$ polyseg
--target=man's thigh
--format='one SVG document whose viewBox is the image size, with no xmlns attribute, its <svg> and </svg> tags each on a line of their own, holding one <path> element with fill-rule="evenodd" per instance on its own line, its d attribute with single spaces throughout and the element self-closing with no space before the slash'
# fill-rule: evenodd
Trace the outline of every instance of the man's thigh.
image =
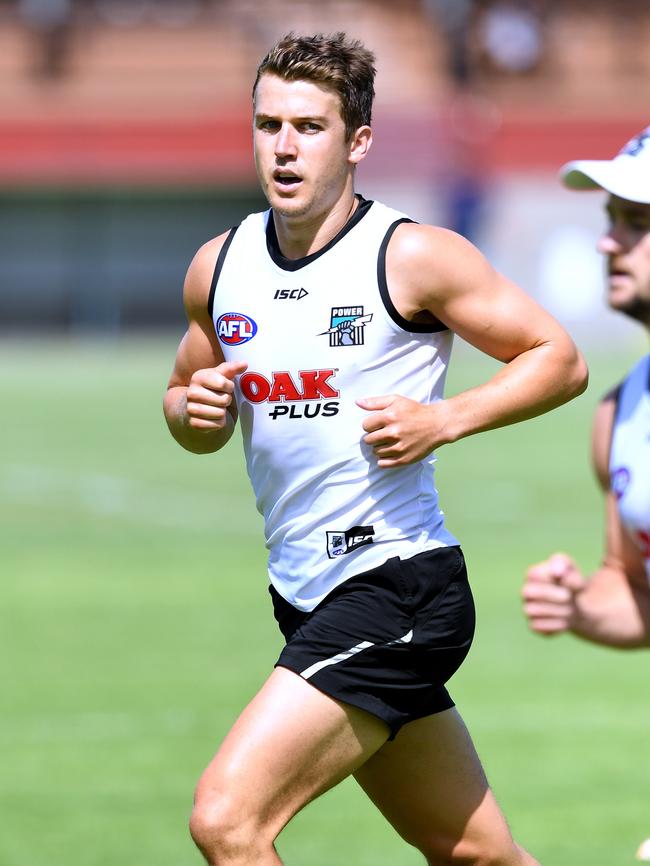
<svg viewBox="0 0 650 866">
<path fill-rule="evenodd" d="M 299 676 L 283 668 L 276 668 L 263 687 L 239 717 L 201 778 L 197 788 L 195 809 L 204 810 L 226 824 L 235 817 L 239 823 L 262 830 L 274 838 L 292 816 L 308 802 L 351 774 L 383 745 L 390 733 L 387 724 L 363 710 L 339 702 L 320 692 Z"/>
<path fill-rule="evenodd" d="M 470 737 L 457 711 L 451 709 L 409 723 L 402 728 L 394 741 L 388 742 L 354 773 L 356 780 L 402 837 L 423 852 L 433 862 L 447 862 L 452 854 L 459 859 L 467 856 L 469 860 L 479 852 L 502 852 L 507 856 L 512 853 L 514 844 L 504 818 L 491 791 Z"/>
</svg>

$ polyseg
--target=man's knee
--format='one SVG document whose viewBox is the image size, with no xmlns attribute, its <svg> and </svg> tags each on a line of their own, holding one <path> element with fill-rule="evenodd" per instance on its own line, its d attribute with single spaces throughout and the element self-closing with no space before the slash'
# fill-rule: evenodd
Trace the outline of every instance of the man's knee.
<svg viewBox="0 0 650 866">
<path fill-rule="evenodd" d="M 236 864 L 253 862 L 255 853 L 272 847 L 273 841 L 255 816 L 248 814 L 244 808 L 227 795 L 215 796 L 207 800 L 196 800 L 190 819 L 190 833 L 195 843 L 211 866 Z"/>
<path fill-rule="evenodd" d="M 490 839 L 478 840 L 465 839 L 455 842 L 433 844 L 423 851 L 427 859 L 428 866 L 532 866 L 536 862 L 522 851 L 509 835 L 500 835 Z"/>
</svg>

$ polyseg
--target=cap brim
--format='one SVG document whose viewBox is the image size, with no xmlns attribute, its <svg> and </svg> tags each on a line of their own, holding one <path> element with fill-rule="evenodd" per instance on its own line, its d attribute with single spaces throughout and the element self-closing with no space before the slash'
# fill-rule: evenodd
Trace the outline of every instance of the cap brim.
<svg viewBox="0 0 650 866">
<path fill-rule="evenodd" d="M 608 165 L 609 163 L 605 161 L 585 160 L 579 160 L 567 163 L 560 170 L 560 176 L 562 181 L 567 188 L 576 190 L 595 189 L 606 189 L 603 185 L 604 176 L 603 167 Z"/>
<path fill-rule="evenodd" d="M 620 198 L 639 203 L 650 204 L 650 178 L 640 178 L 638 168 L 628 163 L 626 157 L 619 157 L 613 160 L 578 160 L 567 163 L 560 169 L 560 178 L 567 188 L 575 190 L 591 190 L 602 189 Z"/>
</svg>

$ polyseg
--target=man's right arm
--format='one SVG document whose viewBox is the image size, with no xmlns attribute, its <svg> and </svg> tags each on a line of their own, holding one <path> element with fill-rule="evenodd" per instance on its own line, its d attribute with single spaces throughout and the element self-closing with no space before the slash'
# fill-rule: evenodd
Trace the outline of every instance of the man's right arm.
<svg viewBox="0 0 650 866">
<path fill-rule="evenodd" d="M 523 589 L 524 607 L 531 629 L 541 634 L 550 635 L 568 631 L 586 640 L 611 647 L 632 648 L 650 646 L 650 594 L 641 554 L 622 525 L 614 493 L 610 490 L 608 464 L 611 434 L 615 410 L 615 401 L 613 393 L 599 405 L 594 425 L 593 448 L 594 468 L 607 499 L 605 553 L 602 564 L 587 580 L 583 577 L 573 560 L 560 552 L 529 568 Z"/>
<path fill-rule="evenodd" d="M 173 371 L 169 381 L 163 404 L 165 417 L 171 433 L 178 443 L 187 450 L 199 454 L 213 452 L 223 447 L 231 437 L 237 419 L 236 406 L 233 400 L 235 376 L 247 369 L 244 362 L 225 362 L 208 310 L 208 298 L 216 259 L 227 235 L 225 234 L 204 245 L 197 253 L 189 267 L 184 286 L 184 304 L 189 326 L 178 348 Z"/>
</svg>

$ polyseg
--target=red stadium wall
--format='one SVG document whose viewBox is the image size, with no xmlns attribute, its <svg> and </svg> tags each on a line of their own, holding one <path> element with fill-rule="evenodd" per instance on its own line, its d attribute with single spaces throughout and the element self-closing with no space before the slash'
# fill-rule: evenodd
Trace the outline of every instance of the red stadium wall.
<svg viewBox="0 0 650 866">
<path fill-rule="evenodd" d="M 0 122 L 0 182 L 3 186 L 80 185 L 246 185 L 254 182 L 249 115 L 241 113 L 219 121 L 172 122 L 168 121 L 86 123 Z M 648 123 L 645 117 L 633 116 L 612 120 L 515 114 L 502 118 L 488 138 L 476 146 L 482 170 L 488 174 L 525 170 L 555 170 L 566 160 L 579 157 L 596 158 L 612 156 L 624 141 Z M 397 177 L 406 171 L 432 177 L 444 169 L 441 144 L 446 141 L 444 125 L 433 116 L 413 118 L 385 114 L 378 116 L 376 148 L 366 167 L 369 174 L 380 176 L 390 172 Z"/>
</svg>

